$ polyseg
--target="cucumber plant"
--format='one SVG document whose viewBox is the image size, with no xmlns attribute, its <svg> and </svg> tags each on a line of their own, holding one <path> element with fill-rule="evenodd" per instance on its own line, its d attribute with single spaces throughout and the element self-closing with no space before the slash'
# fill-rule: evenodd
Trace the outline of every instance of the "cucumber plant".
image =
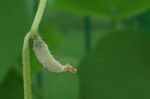
<svg viewBox="0 0 150 99">
<path fill-rule="evenodd" d="M 24 39 L 22 55 L 23 67 L 23 71 L 24 87 L 24 99 L 32 99 L 31 83 L 30 66 L 30 59 L 29 44 L 29 40 L 32 39 L 34 40 L 33 49 L 37 58 L 41 64 L 51 72 L 57 72 L 57 73 L 69 71 L 73 73 L 76 73 L 77 70 L 75 68 L 68 64 L 64 65 L 60 64 L 51 54 L 46 43 L 44 42 L 38 34 L 38 28 L 42 18 L 45 8 L 47 0 L 40 0 L 38 9 L 32 25 L 30 30 L 26 35 Z"/>
</svg>

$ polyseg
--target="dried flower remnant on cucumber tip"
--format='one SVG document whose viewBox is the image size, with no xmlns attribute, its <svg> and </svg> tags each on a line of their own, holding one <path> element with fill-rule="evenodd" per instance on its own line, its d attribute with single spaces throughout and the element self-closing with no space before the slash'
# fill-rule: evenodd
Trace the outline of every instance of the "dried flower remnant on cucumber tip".
<svg viewBox="0 0 150 99">
<path fill-rule="evenodd" d="M 37 35 L 34 37 L 33 48 L 33 49 L 37 58 L 41 64 L 42 64 L 44 68 L 46 68 L 48 71 L 53 72 L 59 73 L 68 71 L 72 73 L 76 73 L 77 71 L 77 69 L 76 69 L 70 65 L 69 64 L 63 65 L 58 62 L 53 56 L 49 50 L 47 45 L 42 39 L 39 35 Z"/>
</svg>

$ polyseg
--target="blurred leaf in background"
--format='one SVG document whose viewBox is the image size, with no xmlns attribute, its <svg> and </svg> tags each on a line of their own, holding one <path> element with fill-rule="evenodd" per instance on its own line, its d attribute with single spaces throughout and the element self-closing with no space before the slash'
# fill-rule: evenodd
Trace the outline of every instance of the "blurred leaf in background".
<svg viewBox="0 0 150 99">
<path fill-rule="evenodd" d="M 9 71 L 9 72 L 3 82 L 3 83 L 0 84 L 0 93 L 1 99 L 23 99 L 23 83 L 22 78 L 12 67 Z"/>
<path fill-rule="evenodd" d="M 0 13 L 1 11 L 0 20 L 0 27 L 1 25 L 0 34 L 1 34 L 0 39 L 0 46 L 1 44 L 0 53 L 0 67 L 1 65 L 0 74 L 0 81 L 1 83 L 3 79 L 12 65 L 15 64 L 16 61 L 20 54 L 21 55 L 22 48 L 22 44 L 25 33 L 29 31 L 26 30 L 30 27 L 28 26 L 29 20 L 29 15 L 27 11 L 27 1 L 25 0 L 12 0 L 8 1 L 4 0 L 1 0 L 0 3 Z"/>
<path fill-rule="evenodd" d="M 131 17 L 125 20 L 125 22 L 127 25 L 127 27 L 131 28 L 135 27 L 135 28 L 145 32 L 150 31 L 150 9 L 147 9 L 147 10 L 142 13 L 141 13 L 137 16 Z"/>
<path fill-rule="evenodd" d="M 150 35 L 146 33 L 133 30 L 128 30 L 130 31 L 124 30 L 126 31 L 115 31 L 102 38 L 99 42 L 96 49 L 84 59 L 79 70 L 79 73 L 81 77 L 82 82 L 81 87 L 81 91 L 82 99 L 149 99 L 150 97 L 150 77 L 149 79 L 150 73 L 150 60 L 149 62 L 150 56 L 150 45 L 149 47 L 150 39 Z"/>
<path fill-rule="evenodd" d="M 142 13 L 137 17 L 139 22 L 139 26 L 142 30 L 143 31 L 150 31 L 150 9 L 147 10 L 143 13 Z"/>
<path fill-rule="evenodd" d="M 53 1 L 54 5 L 51 5 L 54 7 L 58 9 L 64 10 L 81 14 L 82 15 L 92 15 L 101 17 L 105 19 L 110 19 L 115 16 L 116 18 L 116 16 L 120 18 L 121 17 L 127 17 L 135 15 L 140 13 L 144 11 L 146 11 L 144 10 L 150 7 L 150 5 L 149 0 L 118 0 L 55 0 Z"/>
</svg>

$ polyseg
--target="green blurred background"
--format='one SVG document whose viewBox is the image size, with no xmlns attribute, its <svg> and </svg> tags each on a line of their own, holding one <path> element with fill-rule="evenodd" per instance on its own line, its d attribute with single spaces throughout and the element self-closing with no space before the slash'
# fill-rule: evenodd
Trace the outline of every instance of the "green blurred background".
<svg viewBox="0 0 150 99">
<path fill-rule="evenodd" d="M 150 99 L 150 23 L 150 0 L 48 0 L 46 9 L 39 31 L 40 34 L 47 43 L 53 55 L 63 64 L 69 63 L 78 68 L 78 73 L 76 74 L 65 73 L 59 74 L 50 73 L 46 70 L 42 68 L 41 64 L 37 60 L 32 50 L 32 40 L 30 45 L 32 78 L 33 99 Z M 21 54 L 24 36 L 29 30 L 38 6 L 38 0 L 9 0 L 11 1 L 1 0 L 0 3 L 0 36 L 0 76 L 0 99 L 23 99 L 23 84 L 22 71 Z"/>
</svg>

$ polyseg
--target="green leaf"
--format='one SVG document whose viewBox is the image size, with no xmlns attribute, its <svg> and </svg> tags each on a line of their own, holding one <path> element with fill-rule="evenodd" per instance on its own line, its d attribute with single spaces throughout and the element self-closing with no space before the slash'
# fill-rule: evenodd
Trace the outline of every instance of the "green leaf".
<svg viewBox="0 0 150 99">
<path fill-rule="evenodd" d="M 0 33 L 0 46 L 1 44 L 0 53 L 0 67 L 1 65 L 0 74 L 0 83 L 5 76 L 9 69 L 15 62 L 18 56 L 21 55 L 23 40 L 24 34 L 27 32 L 28 26 L 29 25 L 28 22 L 29 19 L 26 7 L 27 7 L 27 1 L 25 0 L 12 0 L 8 1 L 4 0 L 1 0 L 0 3 L 0 13 L 1 11 L 0 20 L 0 28 L 1 26 Z"/>
<path fill-rule="evenodd" d="M 68 73 L 56 74 L 45 72 L 44 71 L 43 90 L 44 94 L 45 92 L 46 99 L 52 99 L 50 98 L 55 99 L 79 99 L 80 97 L 80 89 L 79 87 L 80 85 L 78 76 L 73 74 Z"/>
<path fill-rule="evenodd" d="M 22 77 L 19 76 L 18 73 L 16 73 L 14 69 L 11 69 L 6 77 L 3 82 L 3 83 L 0 84 L 0 95 L 2 99 L 23 99 L 23 84 Z"/>
<path fill-rule="evenodd" d="M 53 6 L 58 9 L 69 11 L 84 15 L 94 15 L 102 17 L 106 19 L 107 18 L 111 18 L 115 16 L 120 17 L 127 17 L 132 16 L 146 10 L 146 9 L 150 8 L 150 5 L 149 0 L 54 0 L 54 4 Z"/>
<path fill-rule="evenodd" d="M 150 39 L 150 35 L 148 34 L 135 31 L 117 31 L 109 34 L 101 39 L 98 44 L 96 49 L 85 59 L 83 61 L 80 66 L 79 71 L 82 81 L 81 90 L 82 88 L 82 98 L 85 99 L 149 99 L 150 97 L 150 83 L 150 60 L 149 62 L 150 56 L 150 45 L 149 47 Z"/>
</svg>

